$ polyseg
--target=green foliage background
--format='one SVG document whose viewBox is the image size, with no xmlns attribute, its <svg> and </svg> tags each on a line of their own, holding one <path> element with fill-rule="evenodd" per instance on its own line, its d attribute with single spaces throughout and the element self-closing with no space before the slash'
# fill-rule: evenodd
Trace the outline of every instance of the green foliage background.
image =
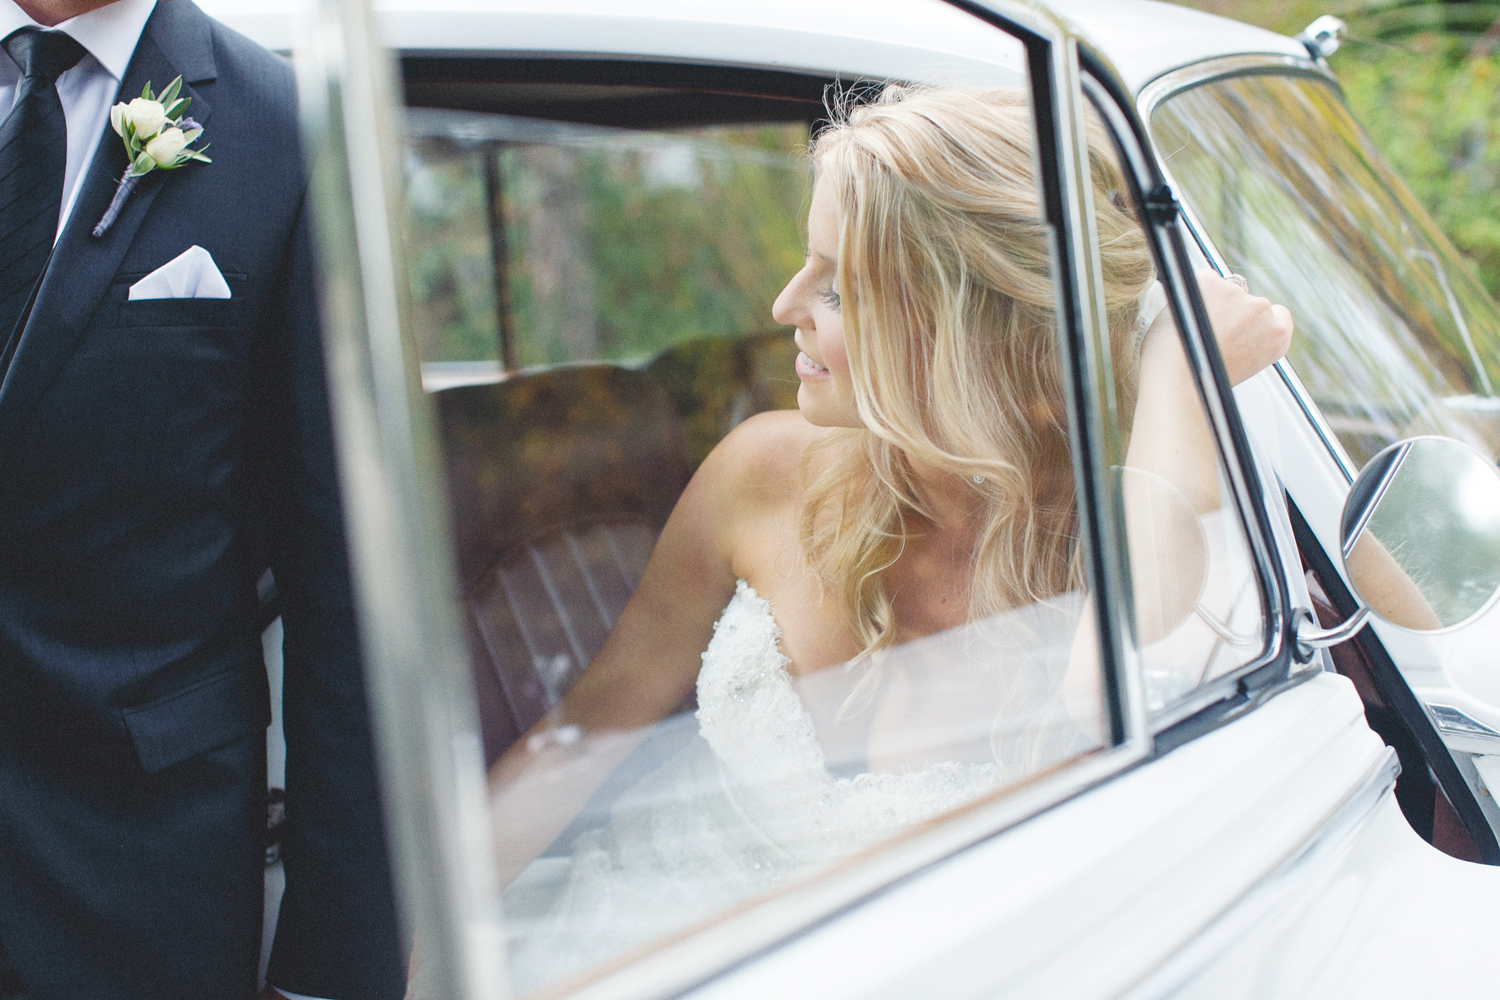
<svg viewBox="0 0 1500 1000">
<path fill-rule="evenodd" d="M 1322 13 L 1340 15 L 1349 25 L 1349 37 L 1329 61 L 1344 89 L 1351 110 L 1457 248 L 1471 260 L 1490 294 L 1500 296 L 1500 43 L 1500 3 L 1448 3 L 1414 0 L 1330 4 L 1306 0 L 1195 0 L 1185 5 L 1294 36 Z"/>
</svg>

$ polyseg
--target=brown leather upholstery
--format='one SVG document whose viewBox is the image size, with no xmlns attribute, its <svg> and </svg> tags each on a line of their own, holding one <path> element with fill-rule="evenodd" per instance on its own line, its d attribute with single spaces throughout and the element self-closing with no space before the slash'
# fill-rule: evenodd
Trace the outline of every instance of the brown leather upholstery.
<svg viewBox="0 0 1500 1000">
<path fill-rule="evenodd" d="M 562 697 L 600 647 L 638 582 L 659 532 L 689 475 L 683 423 L 664 390 L 648 374 L 609 365 L 558 368 L 489 385 L 461 387 L 434 393 L 442 442 L 467 635 L 475 673 L 487 756 L 491 761 Z"/>
<path fill-rule="evenodd" d="M 799 383 L 793 365 L 798 352 L 789 331 L 781 330 L 734 339 L 705 339 L 690 341 L 659 353 L 646 370 L 663 385 L 686 424 L 690 462 L 695 469 L 724 435 L 750 415 L 767 410 L 796 408 Z"/>
</svg>

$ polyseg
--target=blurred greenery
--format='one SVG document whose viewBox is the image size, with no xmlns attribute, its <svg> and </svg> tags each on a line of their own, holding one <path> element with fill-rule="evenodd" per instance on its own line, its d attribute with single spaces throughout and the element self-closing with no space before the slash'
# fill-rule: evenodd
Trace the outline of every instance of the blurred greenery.
<svg viewBox="0 0 1500 1000">
<path fill-rule="evenodd" d="M 408 144 L 406 161 L 409 232 L 408 264 L 414 329 L 422 361 L 490 360 L 498 358 L 493 277 L 491 271 L 482 164 L 469 150 L 444 140 L 421 139 Z"/>
<path fill-rule="evenodd" d="M 1350 26 L 1347 40 L 1328 62 L 1343 84 L 1350 109 L 1457 248 L 1471 260 L 1490 294 L 1500 296 L 1500 44 L 1500 3 L 1446 3 L 1427 0 L 1368 2 L 1301 0 L 1195 0 L 1184 5 L 1293 35 L 1325 12 L 1342 17 Z"/>
<path fill-rule="evenodd" d="M 651 147 L 613 146 L 568 150 L 575 175 L 583 253 L 588 259 L 578 278 L 588 283 L 592 308 L 590 342 L 549 332 L 543 313 L 558 314 L 539 292 L 530 238 L 536 215 L 525 194 L 539 179 L 517 177 L 524 169 L 538 170 L 537 162 L 505 160 L 509 188 L 518 194 L 507 215 L 519 254 L 513 262 L 516 325 L 522 365 L 592 358 L 645 358 L 667 347 L 697 339 L 731 337 L 773 328 L 770 305 L 788 277 L 801 266 L 800 219 L 805 206 L 808 171 L 792 150 L 807 141 L 805 127 L 766 126 L 680 133 Z"/>
<path fill-rule="evenodd" d="M 493 260 L 488 235 L 484 156 L 497 156 L 508 260 L 507 274 L 517 363 L 522 366 L 596 359 L 638 360 L 689 341 L 737 337 L 778 329 L 769 313 L 776 294 L 801 265 L 802 227 L 811 175 L 801 154 L 808 135 L 803 125 L 766 125 L 633 134 L 565 125 L 558 141 L 479 145 L 419 139 L 408 144 L 407 166 L 413 311 L 422 361 L 494 360 L 499 354 Z"/>
</svg>

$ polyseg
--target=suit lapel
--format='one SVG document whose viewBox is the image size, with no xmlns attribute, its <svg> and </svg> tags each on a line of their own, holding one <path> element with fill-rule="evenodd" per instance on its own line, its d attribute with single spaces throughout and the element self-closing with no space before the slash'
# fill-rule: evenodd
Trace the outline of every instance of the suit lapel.
<svg viewBox="0 0 1500 1000">
<path fill-rule="evenodd" d="M 154 171 L 144 177 L 126 203 L 117 221 L 100 239 L 90 233 L 108 206 L 127 163 L 122 141 L 107 125 L 81 190 L 48 265 L 10 367 L 0 387 L 0 455 L 7 450 L 17 430 L 56 376 L 100 303 L 162 184 L 171 182 L 171 171 Z M 140 38 L 119 91 L 119 100 L 137 96 L 148 81 L 158 92 L 180 74 L 185 79 L 181 96 L 193 98 L 189 113 L 201 124 L 206 124 L 212 109 L 191 85 L 215 79 L 209 20 L 186 0 L 157 4 Z M 192 165 L 185 169 L 209 169 L 211 165 Z"/>
</svg>

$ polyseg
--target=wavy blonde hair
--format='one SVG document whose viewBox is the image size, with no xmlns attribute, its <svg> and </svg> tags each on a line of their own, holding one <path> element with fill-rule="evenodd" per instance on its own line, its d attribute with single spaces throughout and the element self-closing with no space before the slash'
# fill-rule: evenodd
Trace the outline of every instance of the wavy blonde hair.
<svg viewBox="0 0 1500 1000">
<path fill-rule="evenodd" d="M 811 565 L 840 601 L 866 657 L 895 644 L 892 602 L 882 580 L 914 531 L 913 521 L 934 515 L 914 473 L 913 462 L 983 482 L 975 485 L 980 523 L 969 603 L 970 620 L 1081 588 L 1083 580 L 1049 239 L 1033 165 L 1032 114 L 1025 90 L 911 89 L 890 85 L 872 102 L 840 111 L 810 149 L 816 168 L 833 193 L 838 217 L 837 286 L 841 294 L 844 335 L 861 429 L 829 429 L 807 450 L 800 538 Z M 1141 297 L 1156 277 L 1144 233 L 1122 196 L 1123 179 L 1103 125 L 1092 117 L 1086 127 L 1119 414 L 1126 428 L 1134 405 L 1132 336 Z"/>
</svg>

